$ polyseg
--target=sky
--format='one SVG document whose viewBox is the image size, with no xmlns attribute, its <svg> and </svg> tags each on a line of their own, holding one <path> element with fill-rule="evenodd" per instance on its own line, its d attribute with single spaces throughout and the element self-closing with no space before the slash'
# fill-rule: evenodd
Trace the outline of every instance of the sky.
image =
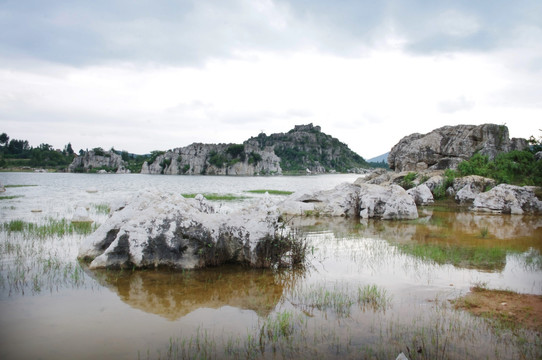
<svg viewBox="0 0 542 360">
<path fill-rule="evenodd" d="M 367 159 L 387 152 L 403 137 L 413 133 L 426 133 L 445 125 L 494 123 L 508 126 L 511 137 L 542 136 L 542 33 L 542 0 L 421 1 L 395 0 L 107 0 L 0 0 L 0 130 L 14 139 L 26 139 L 33 147 L 45 142 L 61 149 L 69 142 L 75 150 L 97 148 L 124 150 L 140 154 L 186 146 L 192 143 L 239 143 L 262 132 L 269 134 L 289 131 L 295 125 L 313 123 Z"/>
</svg>

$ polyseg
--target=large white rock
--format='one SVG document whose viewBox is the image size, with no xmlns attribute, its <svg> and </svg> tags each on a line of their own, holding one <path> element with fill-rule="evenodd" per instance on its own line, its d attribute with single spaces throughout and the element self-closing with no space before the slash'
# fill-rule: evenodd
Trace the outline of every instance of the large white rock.
<svg viewBox="0 0 542 360">
<path fill-rule="evenodd" d="M 279 210 L 283 213 L 295 215 L 303 214 L 309 211 L 322 216 L 337 216 L 356 217 L 359 211 L 359 187 L 353 184 L 343 183 L 330 190 L 319 191 L 311 194 L 301 194 L 303 195 L 294 194 L 279 205 Z"/>
<path fill-rule="evenodd" d="M 413 199 L 416 205 L 422 205 L 422 206 L 430 204 L 434 202 L 434 198 L 432 193 L 428 186 L 424 184 L 422 184 L 415 187 L 408 190 L 407 189 L 407 194 L 410 195 Z"/>
<path fill-rule="evenodd" d="M 401 187 L 397 185 L 383 186 L 371 184 L 360 184 L 360 190 L 359 194 L 360 202 L 360 216 L 365 219 L 369 218 L 396 219 L 414 219 L 418 218 L 418 214 L 415 202 L 411 196 Z"/>
<path fill-rule="evenodd" d="M 275 236 L 278 228 L 278 210 L 267 197 L 250 204 L 246 208 L 230 214 L 216 213 L 202 196 L 195 199 L 186 199 L 178 194 L 156 192 L 142 192 L 124 206 L 112 212 L 104 224 L 81 243 L 78 258 L 91 260 L 89 268 L 126 267 L 146 267 L 165 266 L 188 269 L 220 264 L 225 262 L 234 261 L 245 263 L 258 267 L 263 265 L 261 241 Z"/>
<path fill-rule="evenodd" d="M 520 214 L 529 213 L 542 213 L 542 201 L 538 200 L 534 193 L 534 187 L 523 187 L 505 184 L 501 184 L 487 192 L 478 194 L 474 200 L 473 205 L 473 210 L 500 213 Z"/>
</svg>

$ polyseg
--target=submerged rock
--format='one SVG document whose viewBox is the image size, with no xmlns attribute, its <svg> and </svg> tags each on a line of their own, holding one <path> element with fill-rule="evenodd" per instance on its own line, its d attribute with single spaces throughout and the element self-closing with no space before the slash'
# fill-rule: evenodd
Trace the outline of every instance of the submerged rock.
<svg viewBox="0 0 542 360">
<path fill-rule="evenodd" d="M 487 192 L 478 194 L 474 200 L 472 209 L 476 211 L 481 211 L 508 214 L 542 213 L 542 201 L 538 200 L 534 192 L 534 187 L 527 186 L 523 187 L 505 184 L 501 184 Z"/>
<path fill-rule="evenodd" d="M 80 206 L 78 207 L 77 207 L 74 215 L 72 219 L 72 222 L 79 222 L 79 223 L 83 222 L 92 223 L 93 221 L 89 216 L 87 209 L 84 207 Z"/>
<path fill-rule="evenodd" d="M 112 212 L 104 224 L 81 243 L 78 258 L 91 261 L 89 268 L 103 268 L 150 267 L 165 266 L 188 269 L 217 265 L 227 262 L 247 263 L 255 267 L 269 266 L 267 261 L 270 255 L 266 242 L 280 237 L 277 208 L 266 198 L 243 209 L 230 214 L 216 213 L 203 197 L 192 199 L 186 199 L 179 195 L 156 192 L 141 193 L 124 206 Z M 270 254 L 276 257 L 284 254 Z"/>
</svg>

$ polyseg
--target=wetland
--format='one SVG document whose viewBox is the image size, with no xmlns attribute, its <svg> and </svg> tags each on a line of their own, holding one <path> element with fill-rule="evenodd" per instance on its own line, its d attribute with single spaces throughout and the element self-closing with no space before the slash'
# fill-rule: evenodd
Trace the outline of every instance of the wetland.
<svg viewBox="0 0 542 360">
<path fill-rule="evenodd" d="M 288 225 L 301 231 L 309 247 L 306 266 L 298 269 L 252 269 L 234 264 L 192 271 L 162 269 L 132 270 L 90 270 L 76 259 L 80 242 L 106 220 L 110 207 L 117 202 L 128 200 L 134 193 L 159 188 L 183 194 L 213 194 L 215 206 L 225 213 L 268 191 L 273 200 L 284 198 L 292 192 L 330 189 L 342 182 L 353 182 L 359 175 L 338 175 L 257 177 L 1 173 L 0 180 L 7 190 L 0 202 L 0 358 L 5 359 L 34 359 L 113 358 L 117 359 L 248 358 L 328 358 L 395 359 L 401 351 L 411 359 L 534 359 L 542 357 L 542 345 L 539 313 L 534 311 L 542 296 L 542 216 L 474 214 L 446 201 L 427 207 L 419 207 L 419 219 L 406 221 L 363 220 L 350 218 L 294 217 L 288 219 Z M 471 298 L 473 289 L 494 289 L 503 293 L 530 296 L 526 314 L 535 320 L 528 326 L 496 325 L 488 316 L 476 316 L 467 311 L 484 300 Z M 70 221 L 79 206 L 87 208 L 93 224 L 75 224 Z"/>
</svg>

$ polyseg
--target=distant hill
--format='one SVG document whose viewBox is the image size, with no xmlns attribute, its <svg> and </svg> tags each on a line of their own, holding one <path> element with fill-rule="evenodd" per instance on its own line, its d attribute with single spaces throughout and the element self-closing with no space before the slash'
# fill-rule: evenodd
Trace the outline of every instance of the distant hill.
<svg viewBox="0 0 542 360">
<path fill-rule="evenodd" d="M 298 125 L 288 132 L 268 135 L 262 133 L 245 141 L 241 144 L 203 144 L 195 143 L 188 146 L 158 153 L 142 165 L 142 173 L 155 174 L 193 174 L 238 175 L 300 173 L 358 172 L 360 168 L 368 168 L 369 164 L 359 155 L 349 149 L 347 145 L 335 138 L 322 132 L 320 126 L 306 125 Z"/>
<path fill-rule="evenodd" d="M 280 165 L 283 171 L 292 172 L 309 170 L 316 173 L 323 173 L 331 171 L 344 172 L 350 171 L 357 168 L 365 168 L 369 167 L 368 163 L 359 155 L 348 148 L 348 146 L 337 139 L 322 132 L 320 126 L 309 125 L 298 125 L 287 133 L 282 133 L 272 134 L 268 136 L 263 133 L 251 138 L 244 143 L 260 147 L 262 150 L 267 147 L 273 148 L 274 152 L 280 159 Z"/>
<path fill-rule="evenodd" d="M 367 162 L 371 163 L 372 162 L 383 162 L 381 161 L 387 162 L 387 157 L 388 159 L 389 152 L 386 153 L 367 160 Z"/>
</svg>

